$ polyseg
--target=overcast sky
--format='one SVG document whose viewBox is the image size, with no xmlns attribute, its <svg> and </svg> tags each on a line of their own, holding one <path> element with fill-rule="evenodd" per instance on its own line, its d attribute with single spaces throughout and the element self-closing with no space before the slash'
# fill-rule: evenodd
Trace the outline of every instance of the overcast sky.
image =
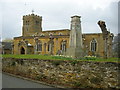
<svg viewBox="0 0 120 90">
<path fill-rule="evenodd" d="M 81 16 L 82 26 L 82 32 L 85 33 L 101 33 L 101 31 L 97 23 L 100 20 L 104 20 L 106 23 L 108 31 L 109 29 L 112 33 L 117 34 L 118 32 L 118 1 L 120 0 L 0 0 L 0 13 L 1 11 L 0 18 L 0 26 L 2 35 L 2 39 L 17 37 L 22 35 L 22 19 L 23 15 L 27 15 L 33 13 L 30 11 L 34 10 L 34 14 L 36 14 L 40 16 L 42 16 L 42 26 L 43 30 L 55 30 L 66 29 L 70 29 L 70 24 L 71 16 L 76 15 Z"/>
</svg>

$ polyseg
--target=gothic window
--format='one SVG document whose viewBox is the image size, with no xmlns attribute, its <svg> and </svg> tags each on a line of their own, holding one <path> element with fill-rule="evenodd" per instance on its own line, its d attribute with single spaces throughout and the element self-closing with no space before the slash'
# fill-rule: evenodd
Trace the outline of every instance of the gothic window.
<svg viewBox="0 0 120 90">
<path fill-rule="evenodd" d="M 48 51 L 50 51 L 50 44 L 48 44 Z"/>
<path fill-rule="evenodd" d="M 91 42 L 91 51 L 96 51 L 97 47 L 97 43 L 95 39 L 93 37 L 93 40 Z"/>
<path fill-rule="evenodd" d="M 40 42 L 38 43 L 37 44 L 37 51 L 42 51 L 42 43 Z"/>
<path fill-rule="evenodd" d="M 54 47 L 54 43 L 52 39 L 50 39 L 49 43 L 48 41 L 47 49 L 49 53 L 50 51 L 50 54 L 53 54 L 54 50 L 53 52 Z"/>
<path fill-rule="evenodd" d="M 50 51 L 51 53 L 52 49 L 52 44 L 50 42 L 48 45 L 48 51 Z"/>
<path fill-rule="evenodd" d="M 66 51 L 66 41 L 62 41 L 61 44 L 60 48 L 62 51 Z"/>
<path fill-rule="evenodd" d="M 50 51 L 49 48 L 49 43 L 48 46 L 48 51 Z"/>
</svg>

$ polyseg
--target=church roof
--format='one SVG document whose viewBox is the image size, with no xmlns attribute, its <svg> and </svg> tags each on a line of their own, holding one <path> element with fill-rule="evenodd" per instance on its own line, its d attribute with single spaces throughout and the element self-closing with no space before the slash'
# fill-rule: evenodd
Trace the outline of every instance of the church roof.
<svg viewBox="0 0 120 90">
<path fill-rule="evenodd" d="M 54 32 L 65 31 L 71 31 L 68 29 L 63 29 L 59 30 L 46 30 L 41 32 Z"/>
<path fill-rule="evenodd" d="M 10 42 L 2 42 L 2 45 L 4 49 L 8 49 L 11 50 L 12 48 L 12 44 L 14 43 Z"/>
<path fill-rule="evenodd" d="M 103 33 L 83 33 L 83 35 L 98 35 Z"/>
</svg>

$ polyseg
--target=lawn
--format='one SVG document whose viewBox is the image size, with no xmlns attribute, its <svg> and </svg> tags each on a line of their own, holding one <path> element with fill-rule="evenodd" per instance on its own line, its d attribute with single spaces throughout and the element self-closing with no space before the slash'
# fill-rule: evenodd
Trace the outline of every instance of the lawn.
<svg viewBox="0 0 120 90">
<path fill-rule="evenodd" d="M 2 55 L 3 58 L 16 58 L 29 59 L 36 59 L 49 60 L 72 60 L 85 61 L 91 61 L 104 62 L 116 62 L 120 61 L 118 58 L 113 58 L 105 59 L 93 57 L 84 57 L 79 59 L 75 59 L 68 57 L 58 56 L 44 55 Z"/>
<path fill-rule="evenodd" d="M 8 57 L 13 58 L 17 58 L 30 59 L 36 59 L 49 60 L 74 60 L 74 59 L 66 57 L 58 56 L 44 55 L 2 55 L 3 58 L 10 58 Z"/>
</svg>

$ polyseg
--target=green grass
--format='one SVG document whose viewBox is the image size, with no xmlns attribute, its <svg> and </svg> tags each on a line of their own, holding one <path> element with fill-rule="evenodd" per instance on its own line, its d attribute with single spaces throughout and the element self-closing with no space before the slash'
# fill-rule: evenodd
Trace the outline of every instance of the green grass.
<svg viewBox="0 0 120 90">
<path fill-rule="evenodd" d="M 84 61 L 91 61 L 104 62 L 118 62 L 119 59 L 117 58 L 101 59 L 103 58 L 92 58 L 94 59 L 90 58 L 86 58 L 84 57 L 79 59 L 75 59 L 68 57 L 58 56 L 44 55 L 2 55 L 3 58 L 15 58 L 28 59 L 35 59 L 48 60 L 71 60 Z"/>
<path fill-rule="evenodd" d="M 92 61 L 105 62 L 120 62 L 120 60 L 117 58 L 113 58 L 105 59 L 96 57 L 98 58 L 94 59 L 85 59 L 84 57 L 84 61 Z"/>
<path fill-rule="evenodd" d="M 3 58 L 15 58 L 28 59 L 36 59 L 49 60 L 73 60 L 75 59 L 64 57 L 58 56 L 44 55 L 2 55 Z"/>
</svg>

